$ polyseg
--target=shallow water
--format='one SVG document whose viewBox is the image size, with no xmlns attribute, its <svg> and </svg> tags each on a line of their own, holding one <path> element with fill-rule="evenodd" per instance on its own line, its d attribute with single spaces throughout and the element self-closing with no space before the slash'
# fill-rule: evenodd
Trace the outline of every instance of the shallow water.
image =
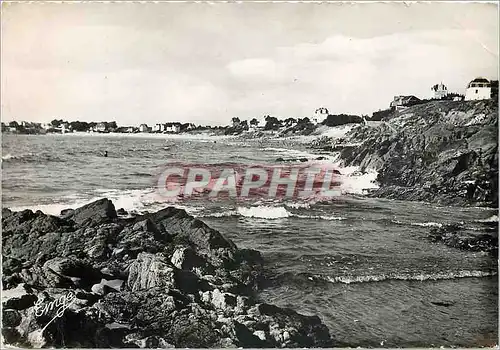
<svg viewBox="0 0 500 350">
<path fill-rule="evenodd" d="M 481 220 L 495 219 L 497 211 L 491 209 L 442 207 L 431 204 L 366 198 L 359 196 L 363 189 L 371 186 L 371 176 L 348 177 L 348 194 L 328 202 L 312 203 L 292 201 L 264 200 L 259 203 L 188 201 L 176 203 L 235 241 L 238 246 L 260 250 L 265 257 L 268 282 L 260 296 L 265 301 L 292 308 L 303 313 L 319 315 L 341 345 L 362 346 L 469 346 L 492 345 L 497 340 L 498 309 L 497 262 L 489 254 L 460 251 L 425 239 L 431 227 L 446 223 L 464 222 L 469 228 L 478 228 Z M 157 195 L 155 178 L 169 162 L 274 164 L 277 157 L 317 157 L 299 143 L 290 141 L 254 140 L 243 142 L 233 138 L 192 138 L 188 139 L 145 136 L 3 135 L 2 168 L 3 206 L 17 209 L 30 208 L 56 214 L 62 209 L 82 205 L 102 196 L 112 199 L 116 207 L 139 211 L 160 209 L 167 204 Z M 101 155 L 105 149 L 110 155 L 106 158 Z M 340 169 L 345 174 L 353 169 Z"/>
</svg>

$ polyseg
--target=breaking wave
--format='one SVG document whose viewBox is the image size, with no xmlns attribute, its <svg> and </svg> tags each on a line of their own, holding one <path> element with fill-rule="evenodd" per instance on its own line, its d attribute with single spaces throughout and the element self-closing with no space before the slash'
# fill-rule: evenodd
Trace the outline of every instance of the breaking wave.
<svg viewBox="0 0 500 350">
<path fill-rule="evenodd" d="M 351 276 L 347 275 L 343 276 L 328 276 L 306 273 L 301 273 L 297 274 L 287 273 L 282 274 L 278 279 L 288 281 L 298 280 L 308 280 L 312 282 L 319 282 L 348 284 L 363 283 L 371 283 L 387 281 L 427 281 L 448 280 L 462 278 L 475 278 L 495 276 L 499 273 L 495 271 L 464 270 L 462 271 L 437 273 L 393 273 L 374 275 L 369 275 Z"/>
<path fill-rule="evenodd" d="M 294 218 L 324 220 L 343 220 L 344 218 L 339 216 L 319 215 L 296 214 L 289 211 L 285 207 L 263 206 L 249 207 L 239 207 L 235 210 L 228 210 L 221 212 L 217 212 L 199 215 L 202 217 L 227 217 L 236 216 L 250 218 L 255 218 L 273 220 L 277 219 Z"/>
<path fill-rule="evenodd" d="M 398 274 L 355 276 L 343 276 L 337 277 L 325 276 L 327 277 L 318 276 L 319 278 L 323 278 L 329 282 L 334 283 L 341 283 L 348 284 L 352 283 L 375 282 L 390 280 L 420 281 L 437 280 L 445 280 L 470 277 L 484 277 L 497 275 L 497 272 L 473 271 L 459 271 L 457 272 L 435 273 L 407 274 Z"/>
<path fill-rule="evenodd" d="M 498 215 L 492 215 L 492 216 L 486 219 L 477 220 L 477 222 L 481 222 L 485 223 L 492 222 L 498 222 L 499 220 Z"/>
</svg>

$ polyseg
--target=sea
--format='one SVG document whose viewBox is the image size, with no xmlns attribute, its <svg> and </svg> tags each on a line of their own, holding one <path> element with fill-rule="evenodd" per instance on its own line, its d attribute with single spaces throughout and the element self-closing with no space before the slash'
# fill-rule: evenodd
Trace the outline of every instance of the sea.
<svg viewBox="0 0 500 350">
<path fill-rule="evenodd" d="M 327 326 L 339 346 L 364 347 L 475 347 L 497 345 L 498 331 L 498 263 L 489 253 L 464 251 L 428 241 L 430 228 L 449 223 L 462 223 L 471 230 L 478 229 L 485 221 L 498 221 L 498 210 L 490 208 L 440 206 L 428 203 L 369 198 L 364 195 L 368 189 L 377 187 L 375 172 L 361 173 L 354 167 L 342 168 L 335 154 L 320 154 L 308 148 L 307 143 L 312 138 L 300 137 L 283 139 L 271 138 L 242 139 L 237 137 L 200 135 L 108 134 L 18 135 L 3 134 L 2 139 L 2 206 L 16 210 L 31 209 L 57 215 L 64 209 L 78 207 L 104 197 L 111 199 L 117 209 L 122 208 L 131 213 L 152 212 L 171 205 L 185 209 L 231 239 L 240 247 L 256 249 L 262 253 L 265 261 L 266 281 L 258 296 L 262 301 L 293 309 L 306 315 L 318 315 Z M 166 202 L 158 193 L 156 177 L 169 163 L 180 162 L 204 164 L 275 164 L 278 158 L 293 159 L 304 158 L 315 159 L 325 157 L 324 162 L 337 162 L 343 178 L 341 196 L 321 201 L 264 198 L 243 202 L 233 199 Z"/>
</svg>

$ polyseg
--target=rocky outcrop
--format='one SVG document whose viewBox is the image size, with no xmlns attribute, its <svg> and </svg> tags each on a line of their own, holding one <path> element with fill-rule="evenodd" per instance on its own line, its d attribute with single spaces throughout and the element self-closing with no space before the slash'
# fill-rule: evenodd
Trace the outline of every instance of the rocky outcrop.
<svg viewBox="0 0 500 350">
<path fill-rule="evenodd" d="M 483 101 L 435 101 L 411 107 L 398 113 L 391 119 L 387 121 L 369 123 L 355 127 L 346 137 L 344 142 L 348 147 L 338 147 L 343 164 L 360 166 L 362 170 L 373 168 L 379 172 L 377 179 L 381 188 L 370 195 L 375 196 L 409 200 L 422 200 L 438 202 L 445 204 L 498 205 L 498 108 L 497 101 L 485 100 Z"/>
<path fill-rule="evenodd" d="M 257 251 L 241 249 L 217 231 L 179 209 L 170 207 L 151 214 L 134 217 L 118 217 L 111 200 L 103 199 L 56 217 L 33 211 L 13 212 L 4 208 L 2 217 L 3 245 L 2 305 L 3 321 L 2 335 L 7 343 L 25 347 L 295 347 L 330 347 L 334 345 L 328 330 L 318 317 L 304 316 L 292 310 L 280 308 L 260 302 L 255 292 L 262 281 L 262 258 Z"/>
<path fill-rule="evenodd" d="M 486 222 L 479 226 L 473 229 L 466 227 L 462 224 L 449 224 L 438 227 L 432 228 L 428 238 L 433 242 L 440 242 L 450 247 L 468 251 L 479 252 L 487 252 L 497 257 L 498 257 L 498 222 Z"/>
</svg>

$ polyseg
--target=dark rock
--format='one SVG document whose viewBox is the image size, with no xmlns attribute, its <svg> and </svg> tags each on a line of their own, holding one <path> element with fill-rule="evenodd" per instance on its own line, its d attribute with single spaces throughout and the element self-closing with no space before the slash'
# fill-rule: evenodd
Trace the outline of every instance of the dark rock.
<svg viewBox="0 0 500 350">
<path fill-rule="evenodd" d="M 106 198 L 101 199 L 74 210 L 72 214 L 68 217 L 79 225 L 89 226 L 106 222 L 110 222 L 110 220 L 117 218 L 117 214 L 114 206 L 112 202 Z"/>
<path fill-rule="evenodd" d="M 452 306 L 456 303 L 454 302 L 442 301 L 431 301 L 431 303 L 437 306 L 442 306 L 447 307 Z"/>
<path fill-rule="evenodd" d="M 60 213 L 60 217 L 65 219 L 70 217 L 74 214 L 74 210 L 72 209 L 63 209 Z"/>
<path fill-rule="evenodd" d="M 7 309 L 3 308 L 2 311 L 2 325 L 5 327 L 15 327 L 17 326 L 21 323 L 22 317 L 18 310 L 12 309 Z"/>
<path fill-rule="evenodd" d="M 128 214 L 128 213 L 125 209 L 121 208 L 117 210 L 117 215 L 123 216 L 127 216 Z"/>
<path fill-rule="evenodd" d="M 28 211 L 13 213 L 5 211 L 2 221 L 6 235 L 2 236 L 4 255 L 3 270 L 7 275 L 2 277 L 5 286 L 16 288 L 3 291 L 4 340 L 25 346 L 62 347 L 205 347 L 226 346 L 230 347 L 271 346 L 275 347 L 330 346 L 328 330 L 318 319 L 300 315 L 292 311 L 269 306 L 256 307 L 254 292 L 261 283 L 263 261 L 259 252 L 247 249 L 238 249 L 234 243 L 215 230 L 181 210 L 172 207 L 130 219 L 117 217 L 112 202 L 101 200 L 67 213 L 66 219 Z M 40 330 L 53 319 L 42 334 Z M 47 312 L 40 315 L 40 307 Z"/>
<path fill-rule="evenodd" d="M 18 330 L 14 327 L 8 327 L 4 326 L 6 327 L 2 327 L 2 335 L 6 344 L 15 344 L 20 340 L 21 336 Z"/>
<path fill-rule="evenodd" d="M 462 250 L 479 252 L 478 251 L 488 252 L 498 257 L 498 231 L 496 230 L 491 231 L 486 229 L 482 231 L 466 229 L 462 224 L 448 224 L 441 227 L 432 228 L 429 235 L 429 239 L 433 242 L 440 242 L 450 247 L 457 248 Z"/>
</svg>

